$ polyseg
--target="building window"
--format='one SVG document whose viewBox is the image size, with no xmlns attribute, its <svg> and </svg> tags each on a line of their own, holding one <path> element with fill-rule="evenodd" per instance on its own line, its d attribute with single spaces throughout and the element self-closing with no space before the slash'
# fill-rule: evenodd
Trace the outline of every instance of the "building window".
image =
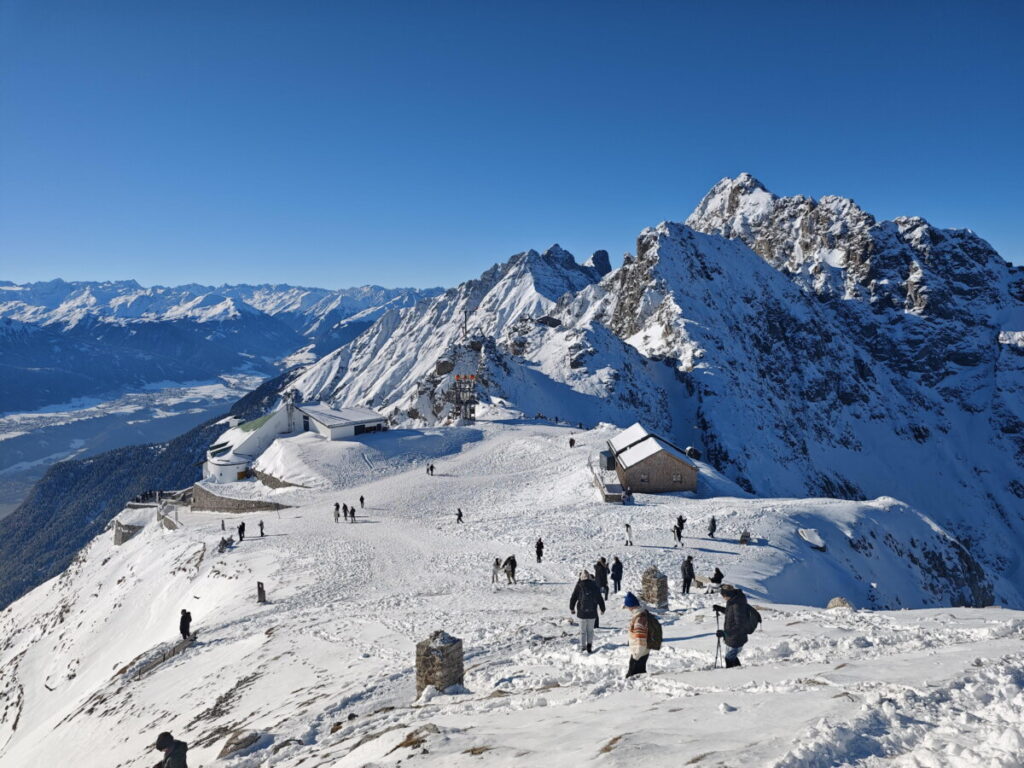
<svg viewBox="0 0 1024 768">
<path fill-rule="evenodd" d="M 683 480 L 681 473 L 673 473 L 672 478 L 673 483 L 682 484 Z"/>
<path fill-rule="evenodd" d="M 649 474 L 645 472 L 641 472 L 643 473 L 640 473 L 640 482 L 645 483 L 649 482 Z"/>
</svg>

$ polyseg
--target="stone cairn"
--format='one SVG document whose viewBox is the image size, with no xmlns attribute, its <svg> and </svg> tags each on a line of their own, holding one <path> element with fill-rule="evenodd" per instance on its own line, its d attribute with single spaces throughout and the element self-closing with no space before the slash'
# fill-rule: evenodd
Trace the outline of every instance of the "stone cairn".
<svg viewBox="0 0 1024 768">
<path fill-rule="evenodd" d="M 437 630 L 429 638 L 418 643 L 416 647 L 416 692 L 418 697 L 429 684 L 437 690 L 441 691 L 453 685 L 462 685 L 464 680 L 463 651 L 463 642 L 441 630 Z"/>
<path fill-rule="evenodd" d="M 668 609 L 668 578 L 657 567 L 652 565 L 642 574 L 641 591 L 641 596 L 644 602 L 661 609 Z"/>
<path fill-rule="evenodd" d="M 844 609 L 852 609 L 853 607 L 851 603 L 844 597 L 838 596 L 831 599 L 827 605 L 827 610 Z"/>
</svg>

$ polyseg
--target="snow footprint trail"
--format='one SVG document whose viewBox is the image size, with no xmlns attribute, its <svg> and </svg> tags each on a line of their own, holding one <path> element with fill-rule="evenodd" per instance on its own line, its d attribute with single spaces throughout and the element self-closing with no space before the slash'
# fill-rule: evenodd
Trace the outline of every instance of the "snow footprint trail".
<svg viewBox="0 0 1024 768">
<path fill-rule="evenodd" d="M 1014 654 L 993 662 L 976 659 L 975 668 L 932 690 L 923 691 L 881 683 L 866 684 L 865 688 L 872 689 L 858 716 L 848 723 L 833 723 L 825 718 L 797 739 L 798 745 L 772 764 L 774 768 L 817 768 L 824 765 L 861 766 L 984 766 L 988 768 L 1018 768 L 1024 760 L 1024 654 Z"/>
</svg>

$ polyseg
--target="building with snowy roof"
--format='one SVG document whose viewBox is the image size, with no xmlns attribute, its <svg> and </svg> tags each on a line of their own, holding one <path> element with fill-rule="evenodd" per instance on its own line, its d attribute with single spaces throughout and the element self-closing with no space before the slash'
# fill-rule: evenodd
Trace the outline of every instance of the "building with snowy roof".
<svg viewBox="0 0 1024 768">
<path fill-rule="evenodd" d="M 231 427 L 208 448 L 203 468 L 203 479 L 219 483 L 234 482 L 248 477 L 250 465 L 278 438 L 305 432 L 314 432 L 328 440 L 337 440 L 387 429 L 388 423 L 386 417 L 372 409 L 360 407 L 338 407 L 327 404 L 297 404 L 287 397 L 278 408 L 256 419 L 243 423 L 232 420 L 225 421 Z"/>
<path fill-rule="evenodd" d="M 633 492 L 653 493 L 696 490 L 698 470 L 696 466 L 686 455 L 685 451 L 663 438 L 650 433 L 640 423 L 636 423 L 607 441 L 608 450 L 605 454 L 623 486 Z"/>
</svg>

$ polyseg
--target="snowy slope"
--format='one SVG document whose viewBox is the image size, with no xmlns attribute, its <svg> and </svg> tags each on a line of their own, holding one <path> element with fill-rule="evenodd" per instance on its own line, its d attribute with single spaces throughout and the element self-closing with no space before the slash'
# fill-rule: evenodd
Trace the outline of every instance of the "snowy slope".
<svg viewBox="0 0 1024 768">
<path fill-rule="evenodd" d="M 586 457 L 612 433 L 608 426 L 580 434 L 576 449 L 568 449 L 569 428 L 493 422 L 470 429 L 410 431 L 352 441 L 376 457 L 358 478 L 350 472 L 355 463 L 334 462 L 338 444 L 300 438 L 280 441 L 274 468 L 286 475 L 316 467 L 324 486 L 256 493 L 300 505 L 278 512 L 244 515 L 251 538 L 262 518 L 268 533 L 216 555 L 220 515 L 182 511 L 183 528 L 171 532 L 153 524 L 151 510 L 124 512 L 124 523 L 147 523 L 139 536 L 115 548 L 108 533 L 96 539 L 66 573 L 18 600 L 0 618 L 0 765 L 144 766 L 156 760 L 148 745 L 164 728 L 190 743 L 190 764 L 237 766 L 392 766 L 412 760 L 424 765 L 571 766 L 581 762 L 792 766 L 851 765 L 1016 765 L 1024 727 L 1024 613 L 997 609 L 934 608 L 910 611 L 822 610 L 823 603 L 837 591 L 862 608 L 870 603 L 909 607 L 948 605 L 952 573 L 967 574 L 947 533 L 892 498 L 866 502 L 638 495 L 636 506 L 602 505 L 587 482 Z M 625 559 L 625 588 L 636 589 L 642 569 L 655 562 L 670 575 L 671 609 L 662 615 L 666 641 L 644 678 L 625 681 L 625 612 L 613 597 L 598 632 L 597 654 L 579 655 L 567 603 L 576 573 L 601 554 Z M 766 622 L 746 646 L 740 670 L 710 670 L 715 652 L 713 596 L 678 594 L 679 551 L 671 548 L 670 522 L 680 513 L 688 518 L 684 543 L 702 575 L 718 565 L 751 595 Z M 439 627 L 465 640 L 466 693 L 414 697 L 413 644 Z M 136 679 L 134 674 L 175 641 L 177 613 L 184 606 L 193 613 L 199 642 Z M 515 551 L 520 560 L 520 584 L 491 586 L 489 562 Z M 329 507 L 364 494 L 368 501 L 356 524 L 333 524 Z M 231 732 L 253 730 L 260 736 L 244 754 L 215 760 Z M 819 530 L 828 551 L 812 551 L 795 533 L 796 526 Z M 922 566 L 923 553 L 931 548 L 951 568 L 944 577 Z M 532 544 L 539 534 L 548 543 L 543 564 L 533 563 Z M 633 523 L 637 547 L 621 547 L 624 522 Z M 267 584 L 269 604 L 255 604 L 255 580 Z M 711 513 L 721 522 L 715 541 L 703 533 Z M 744 548 L 735 537 L 749 527 L 755 543 Z M 900 551 L 883 542 L 885 531 L 900 539 Z M 427 459 L 438 465 L 434 478 L 422 472 Z M 455 506 L 465 511 L 466 524 L 454 523 Z M 871 546 L 850 547 L 850 538 L 863 537 Z"/>
<path fill-rule="evenodd" d="M 571 259 L 517 258 L 426 303 L 383 317 L 357 339 L 320 360 L 297 381 L 303 397 L 380 408 L 404 425 L 444 423 L 452 411 L 445 399 L 457 374 L 474 374 L 482 402 L 586 424 L 640 421 L 683 445 L 694 445 L 730 479 L 759 496 L 900 497 L 956 534 L 994 577 L 997 602 L 1019 604 L 1024 567 L 1019 548 L 1005 543 L 1024 541 L 1024 345 L 1024 270 L 1011 266 L 971 231 L 936 229 L 916 217 L 880 223 L 847 198 L 778 198 L 747 174 L 718 183 L 684 224 L 666 222 L 643 231 L 621 267 L 573 286 L 580 269 Z"/>
</svg>

